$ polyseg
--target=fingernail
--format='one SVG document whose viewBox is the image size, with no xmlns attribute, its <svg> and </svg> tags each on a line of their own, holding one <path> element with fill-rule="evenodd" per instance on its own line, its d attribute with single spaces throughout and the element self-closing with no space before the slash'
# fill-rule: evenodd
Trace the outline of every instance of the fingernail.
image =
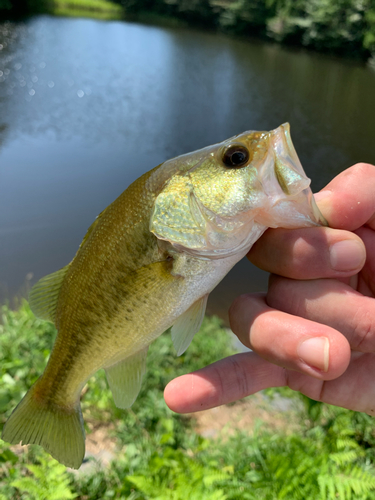
<svg viewBox="0 0 375 500">
<path fill-rule="evenodd" d="M 361 267 L 365 260 L 365 252 L 363 246 L 360 242 L 353 240 L 344 240 L 339 242 L 338 242 L 331 246 L 329 251 L 330 253 L 330 258 L 331 266 L 334 270 L 339 271 L 348 271 L 355 270 Z"/>
<path fill-rule="evenodd" d="M 329 198 L 332 196 L 332 192 L 328 190 L 324 190 L 314 194 L 315 201 L 318 203 L 325 199 Z"/>
<path fill-rule="evenodd" d="M 329 366 L 329 342 L 328 338 L 324 337 L 318 337 L 314 338 L 310 338 L 304 341 L 298 346 L 297 351 L 298 355 L 304 362 L 313 367 L 321 370 L 327 373 Z"/>
</svg>

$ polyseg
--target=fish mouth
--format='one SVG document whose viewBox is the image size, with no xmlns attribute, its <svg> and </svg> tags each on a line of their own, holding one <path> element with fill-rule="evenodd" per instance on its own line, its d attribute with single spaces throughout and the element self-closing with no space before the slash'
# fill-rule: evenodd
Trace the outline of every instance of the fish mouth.
<svg viewBox="0 0 375 500">
<path fill-rule="evenodd" d="M 281 199 L 275 202 L 272 206 L 270 213 L 271 220 L 268 227 L 273 227 L 296 228 L 318 226 L 328 226 L 328 223 L 320 211 L 315 201 L 313 194 L 310 189 L 307 189 L 297 195 L 289 199 Z"/>
<path fill-rule="evenodd" d="M 259 170 L 259 180 L 265 196 L 256 216 L 256 221 L 269 227 L 295 228 L 317 226 L 328 226 L 327 222 L 317 206 L 310 187 L 311 180 L 306 176 L 291 139 L 289 123 L 285 123 L 267 134 L 268 152 Z"/>
<path fill-rule="evenodd" d="M 284 168 L 286 173 L 286 181 L 282 187 L 286 186 L 286 190 L 285 194 L 293 197 L 295 196 L 299 199 L 289 201 L 301 204 L 301 213 L 310 220 L 312 225 L 328 226 L 328 222 L 320 211 L 310 188 L 310 179 L 306 176 L 292 141 L 290 133 L 290 126 L 287 121 L 271 132 L 272 141 L 276 157 L 280 159 L 281 163 L 281 168 Z M 278 174 L 277 169 L 278 165 L 274 164 L 279 183 L 282 178 L 282 172 Z"/>
</svg>

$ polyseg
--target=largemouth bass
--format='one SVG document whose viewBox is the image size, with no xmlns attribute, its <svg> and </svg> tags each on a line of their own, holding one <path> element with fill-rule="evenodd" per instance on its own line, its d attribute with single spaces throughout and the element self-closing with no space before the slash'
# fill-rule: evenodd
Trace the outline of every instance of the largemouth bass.
<svg viewBox="0 0 375 500">
<path fill-rule="evenodd" d="M 209 147 L 169 160 L 141 176 L 98 216 L 89 229 L 71 263 L 55 273 L 41 279 L 30 292 L 30 305 L 36 315 L 56 324 L 58 334 L 45 371 L 17 406 L 4 426 L 2 438 L 9 443 L 39 444 L 55 458 L 67 466 L 79 469 L 85 454 L 85 437 L 80 402 L 81 391 L 88 379 L 99 369 L 104 368 L 116 405 L 121 408 L 129 408 L 137 397 L 146 365 L 146 357 L 149 344 L 170 327 L 177 356 L 183 353 L 200 327 L 204 315 L 208 294 L 245 254 L 268 227 L 295 228 L 320 225 L 325 223 L 315 204 L 308 179 L 303 170 L 291 141 L 288 123 L 270 132 L 249 131 Z"/>
</svg>

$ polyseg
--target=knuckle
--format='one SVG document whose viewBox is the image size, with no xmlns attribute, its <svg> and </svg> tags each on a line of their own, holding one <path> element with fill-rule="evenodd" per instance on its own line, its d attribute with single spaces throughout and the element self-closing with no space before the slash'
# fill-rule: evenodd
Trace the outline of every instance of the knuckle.
<svg viewBox="0 0 375 500">
<path fill-rule="evenodd" d="M 238 362 L 234 357 L 231 361 L 232 363 L 232 368 L 235 381 L 235 385 L 242 397 L 249 394 L 248 380 L 247 373 L 242 363 Z"/>
<path fill-rule="evenodd" d="M 325 253 L 322 248 L 322 242 L 319 233 L 316 231 L 311 231 L 310 234 L 305 231 L 304 235 L 296 240 L 294 245 L 292 258 L 290 262 L 292 271 L 290 277 L 296 279 L 316 277 L 320 277 L 321 273 L 321 268 L 325 268 Z"/>
<path fill-rule="evenodd" d="M 273 258 L 272 267 L 271 271 L 280 275 L 294 279 L 307 279 L 325 277 L 329 267 L 327 263 L 328 249 L 328 244 L 330 233 L 327 228 L 304 228 L 292 230 L 283 230 L 281 233 L 278 246 L 274 248 L 274 255 L 277 255 L 277 259 Z M 270 263 L 267 267 L 271 267 Z"/>
<path fill-rule="evenodd" d="M 230 326 L 233 332 L 237 335 L 244 330 L 244 326 L 246 327 L 252 323 L 253 318 L 262 312 L 266 308 L 265 299 L 265 293 L 242 294 L 234 300 L 229 309 L 228 313 Z"/>
<path fill-rule="evenodd" d="M 235 315 L 241 311 L 244 307 L 246 307 L 250 299 L 250 294 L 243 294 L 234 299 L 229 309 L 229 317 Z"/>
<path fill-rule="evenodd" d="M 220 369 L 216 367 L 214 369 L 214 374 L 215 378 L 216 386 L 214 397 L 217 398 L 217 405 L 220 405 L 219 406 L 224 403 L 225 386 L 223 377 Z"/>
<path fill-rule="evenodd" d="M 228 311 L 229 323 L 232 330 L 235 333 L 239 330 L 239 319 L 246 310 L 249 304 L 250 294 L 244 294 L 237 297 L 232 303 Z"/>
<path fill-rule="evenodd" d="M 305 294 L 301 292 L 300 288 L 304 286 L 304 282 L 300 282 L 285 278 L 278 277 L 273 279 L 267 295 L 267 303 L 270 307 L 281 310 L 281 311 L 299 316 L 305 317 L 306 313 L 306 301 Z"/>
<path fill-rule="evenodd" d="M 367 306 L 363 306 L 358 308 L 354 316 L 353 321 L 354 328 L 353 329 L 354 337 L 357 341 L 355 343 L 355 349 L 359 351 L 368 351 L 369 349 L 373 350 L 374 339 L 375 335 L 375 322 L 373 310 L 366 307 Z"/>
</svg>

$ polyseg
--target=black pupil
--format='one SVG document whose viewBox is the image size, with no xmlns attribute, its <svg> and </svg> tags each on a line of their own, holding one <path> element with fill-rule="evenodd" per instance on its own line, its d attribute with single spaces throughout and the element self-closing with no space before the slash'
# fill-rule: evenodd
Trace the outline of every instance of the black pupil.
<svg viewBox="0 0 375 500">
<path fill-rule="evenodd" d="M 234 152 L 231 156 L 231 161 L 233 165 L 238 165 L 244 162 L 246 157 L 244 153 L 240 151 L 236 151 L 238 152 Z"/>
<path fill-rule="evenodd" d="M 239 145 L 232 145 L 227 148 L 224 152 L 223 157 L 223 163 L 228 167 L 240 167 L 244 165 L 248 162 L 249 158 L 249 153 L 247 149 L 243 146 Z"/>
</svg>

